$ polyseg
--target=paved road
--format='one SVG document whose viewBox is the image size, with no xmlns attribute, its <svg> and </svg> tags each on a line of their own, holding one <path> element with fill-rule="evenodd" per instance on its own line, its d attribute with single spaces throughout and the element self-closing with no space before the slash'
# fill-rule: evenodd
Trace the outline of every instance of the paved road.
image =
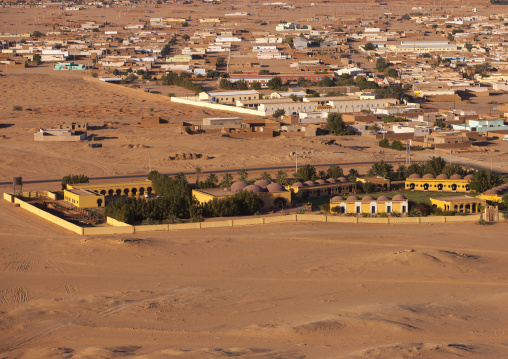
<svg viewBox="0 0 508 359">
<path fill-rule="evenodd" d="M 130 179 L 146 178 L 147 174 L 132 174 L 130 175 L 117 175 L 113 176 L 91 177 L 90 181 L 101 180 Z M 245 168 L 248 171 L 264 171 L 283 170 L 292 169 L 296 166 L 291 165 L 286 166 L 260 167 Z M 347 166 L 370 165 L 375 163 L 378 161 L 374 161 L 370 162 L 355 162 L 341 163 L 319 164 L 314 167 L 328 167 L 334 164 L 337 164 L 341 166 Z M 22 180 L 24 184 L 50 183 L 61 182 L 61 178 L 57 179 Z M 490 169 L 489 164 L 484 166 L 476 165 L 472 165 L 466 162 L 462 162 L 454 158 L 454 162 L 465 166 L 467 165 L 474 169 Z M 239 169 L 225 169 L 223 170 L 216 170 L 204 171 L 201 173 L 206 174 L 214 173 L 216 174 L 229 172 L 235 174 Z M 385 163 L 396 164 L 403 163 L 400 161 L 385 161 Z M 0 186 L 10 185 L 13 183 L 9 181 L 7 182 L 0 182 Z M 195 171 L 191 171 L 189 172 L 182 172 L 186 175 L 195 175 Z M 175 176 L 177 172 L 164 174 L 168 176 Z M 508 176 L 508 173 L 504 172 L 500 172 L 504 177 Z M 412 161 L 412 163 L 420 163 L 426 161 Z"/>
</svg>

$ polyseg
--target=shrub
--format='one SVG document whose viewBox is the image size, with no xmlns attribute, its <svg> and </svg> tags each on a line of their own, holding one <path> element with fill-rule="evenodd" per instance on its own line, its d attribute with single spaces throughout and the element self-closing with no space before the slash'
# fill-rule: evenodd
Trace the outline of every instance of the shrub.
<svg viewBox="0 0 508 359">
<path fill-rule="evenodd" d="M 479 219 L 481 220 L 478 220 L 477 224 L 480 225 L 485 225 L 488 223 L 483 219 Z"/>
<path fill-rule="evenodd" d="M 327 212 L 329 213 L 330 211 L 330 204 L 327 203 L 322 205 L 321 204 L 320 208 L 322 211 Z"/>
<path fill-rule="evenodd" d="M 389 215 L 385 212 L 381 212 L 383 213 L 379 213 L 379 217 L 382 218 L 387 218 L 388 216 Z"/>
<path fill-rule="evenodd" d="M 306 210 L 303 208 L 299 208 L 298 210 L 297 208 L 296 214 L 305 214 Z"/>
<path fill-rule="evenodd" d="M 97 73 L 93 73 L 90 75 L 94 78 L 97 78 L 98 76 L 98 74 Z"/>
<path fill-rule="evenodd" d="M 23 107 L 19 105 L 14 105 L 13 108 L 14 111 L 22 111 Z"/>
</svg>

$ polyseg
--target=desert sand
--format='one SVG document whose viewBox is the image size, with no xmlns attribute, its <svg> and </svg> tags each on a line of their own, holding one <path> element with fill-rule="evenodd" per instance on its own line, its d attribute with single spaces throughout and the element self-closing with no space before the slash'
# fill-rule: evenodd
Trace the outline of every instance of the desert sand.
<svg viewBox="0 0 508 359">
<path fill-rule="evenodd" d="M 0 205 L 0 265 L 2 269 L 0 291 L 1 334 L 0 349 L 3 358 L 114 358 L 128 356 L 139 358 L 435 358 L 501 358 L 508 352 L 507 324 L 508 276 L 505 236 L 507 225 L 503 223 L 484 226 L 472 224 L 420 225 L 416 227 L 389 225 L 286 224 L 214 230 L 198 230 L 97 237 L 78 237 L 3 201 Z"/>
</svg>

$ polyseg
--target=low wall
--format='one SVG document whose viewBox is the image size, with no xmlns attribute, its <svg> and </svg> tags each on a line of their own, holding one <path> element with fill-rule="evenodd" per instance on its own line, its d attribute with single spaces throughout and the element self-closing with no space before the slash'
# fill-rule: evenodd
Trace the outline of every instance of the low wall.
<svg viewBox="0 0 508 359">
<path fill-rule="evenodd" d="M 84 228 L 80 227 L 49 213 L 38 208 L 18 198 L 14 198 L 14 203 L 19 204 L 21 208 L 26 210 L 48 221 L 66 229 L 78 234 L 83 235 L 84 233 Z"/>
<path fill-rule="evenodd" d="M 415 224 L 477 222 L 482 218 L 482 214 L 477 214 L 465 216 L 440 216 L 418 217 L 394 217 L 380 218 L 337 216 L 314 214 L 300 214 L 265 217 L 258 217 L 194 223 L 143 225 L 133 226 L 108 217 L 107 222 L 111 227 L 80 227 L 40 209 L 8 193 L 4 193 L 4 199 L 20 205 L 20 207 L 38 216 L 75 233 L 83 235 L 129 234 L 138 232 L 163 231 L 215 228 L 235 227 L 290 222 L 315 222 L 367 224 Z"/>
<path fill-rule="evenodd" d="M 259 116 L 265 116 L 265 113 L 262 111 L 255 110 L 238 107 L 212 103 L 199 101 L 188 100 L 184 98 L 176 97 L 171 97 L 171 101 L 177 103 L 200 107 L 203 107 L 216 110 L 223 111 L 233 112 L 252 115 Z"/>
</svg>

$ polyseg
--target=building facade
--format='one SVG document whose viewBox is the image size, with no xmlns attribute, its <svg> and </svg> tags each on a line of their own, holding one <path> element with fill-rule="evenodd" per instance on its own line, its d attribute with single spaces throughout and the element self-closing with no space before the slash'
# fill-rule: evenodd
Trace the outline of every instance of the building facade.
<svg viewBox="0 0 508 359">
<path fill-rule="evenodd" d="M 332 212 L 336 212 L 340 214 L 371 214 L 388 213 L 386 214 L 396 213 L 405 214 L 409 211 L 408 201 L 405 196 L 399 194 L 394 196 L 393 198 L 383 195 L 375 199 L 371 196 L 367 195 L 360 199 L 358 196 L 350 196 L 346 198 L 341 196 L 335 196 L 330 201 L 330 209 Z"/>
<path fill-rule="evenodd" d="M 472 175 L 468 175 L 463 178 L 461 175 L 456 174 L 449 177 L 444 174 L 438 175 L 437 177 L 431 174 L 425 174 L 423 177 L 418 174 L 413 174 L 408 177 L 405 182 L 405 190 L 424 191 L 449 192 L 470 192 L 470 182 L 472 178 Z"/>
</svg>

